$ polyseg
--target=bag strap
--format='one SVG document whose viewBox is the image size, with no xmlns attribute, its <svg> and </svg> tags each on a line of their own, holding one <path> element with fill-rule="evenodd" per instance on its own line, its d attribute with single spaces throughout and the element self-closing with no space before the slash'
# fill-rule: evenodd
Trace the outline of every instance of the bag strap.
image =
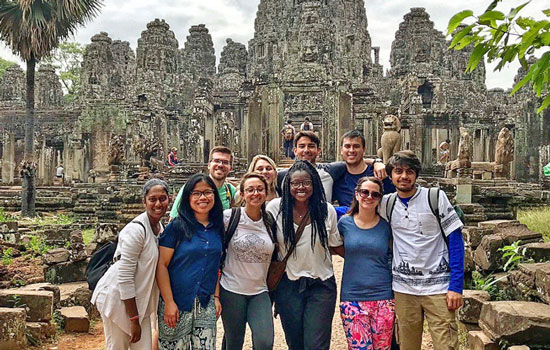
<svg viewBox="0 0 550 350">
<path fill-rule="evenodd" d="M 143 223 L 140 222 L 136 220 L 134 220 L 130 222 L 133 223 L 140 225 L 143 228 L 145 233 L 145 237 L 147 237 L 147 231 Z M 122 255 L 117 255 L 119 256 L 113 256 L 113 262 L 115 262 L 119 260 L 121 256 Z M 114 241 L 113 240 L 114 244 L 118 245 L 118 240 L 119 236 L 118 233 Z"/>
<path fill-rule="evenodd" d="M 386 203 L 386 217 L 389 223 L 391 224 L 391 221 L 393 210 L 394 209 L 397 198 L 397 193 L 395 192 L 391 194 L 390 194 Z"/>
<path fill-rule="evenodd" d="M 287 253 L 282 262 L 286 263 L 290 256 L 293 252 L 298 242 L 301 237 L 306 225 L 309 218 L 309 210 L 304 217 L 302 219 L 298 228 L 296 232 L 294 243 L 290 248 Z"/>
<path fill-rule="evenodd" d="M 429 188 L 428 191 L 428 195 L 429 205 L 433 215 L 435 216 L 439 226 L 441 234 L 442 234 L 444 240 L 447 247 L 448 249 L 448 239 L 442 226 L 440 214 L 439 209 L 439 199 L 440 189 L 439 187 L 435 187 L 433 188 Z"/>
<path fill-rule="evenodd" d="M 241 207 L 234 207 L 232 209 L 228 227 L 224 235 L 223 248 L 222 256 L 220 262 L 220 269 L 224 269 L 223 268 L 225 264 L 225 259 L 227 254 L 227 250 L 230 242 L 236 230 L 240 220 L 241 212 Z"/>
</svg>

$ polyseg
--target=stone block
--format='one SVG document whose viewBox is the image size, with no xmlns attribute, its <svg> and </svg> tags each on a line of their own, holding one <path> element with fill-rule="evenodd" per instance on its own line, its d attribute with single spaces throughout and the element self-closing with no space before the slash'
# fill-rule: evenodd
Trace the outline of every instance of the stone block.
<svg viewBox="0 0 550 350">
<path fill-rule="evenodd" d="M 81 261 L 75 261 L 77 262 L 70 261 L 50 266 L 44 267 L 44 276 L 46 281 L 54 284 L 67 283 L 81 281 L 85 281 L 85 272 L 87 263 L 86 259 Z"/>
<path fill-rule="evenodd" d="M 471 204 L 472 202 L 472 184 L 460 184 L 456 185 L 456 194 L 455 199 L 457 204 Z"/>
<path fill-rule="evenodd" d="M 512 346 L 507 349 L 509 350 L 530 350 L 530 347 L 525 345 L 518 345 L 516 346 Z"/>
<path fill-rule="evenodd" d="M 550 329 L 550 305 L 540 303 L 519 301 L 495 301 L 485 303 L 482 308 L 479 324 L 485 333 L 492 339 L 496 341 L 505 340 L 511 345 L 522 345 L 535 346 L 544 344 L 548 344 Z"/>
<path fill-rule="evenodd" d="M 474 253 L 474 262 L 481 270 L 486 271 L 492 271 L 499 270 L 505 264 L 502 260 L 502 252 L 499 252 L 499 249 L 503 247 L 504 243 L 501 236 L 494 234 L 483 237 L 481 243 L 476 249 Z"/>
<path fill-rule="evenodd" d="M 65 331 L 70 332 L 88 332 L 90 324 L 88 315 L 84 307 L 80 306 L 75 306 L 71 307 L 65 307 L 60 309 L 60 314 L 64 321 Z"/>
<path fill-rule="evenodd" d="M 27 332 L 34 340 L 42 341 L 52 337 L 56 334 L 57 329 L 55 323 L 51 322 L 27 322 L 26 325 Z"/>
<path fill-rule="evenodd" d="M 486 291 L 474 290 L 463 290 L 463 305 L 458 311 L 458 320 L 465 323 L 469 323 L 478 324 L 479 318 L 483 304 L 491 300 L 490 294 Z"/>
<path fill-rule="evenodd" d="M 476 269 L 474 259 L 474 252 L 471 247 L 467 246 L 465 248 L 465 259 L 464 263 L 465 267 L 465 271 L 468 272 L 475 271 Z"/>
<path fill-rule="evenodd" d="M 527 249 L 526 250 L 525 255 L 530 258 L 531 258 L 536 262 L 541 262 L 550 261 L 550 243 L 545 243 L 539 242 L 541 243 L 529 243 L 521 246 Z"/>
<path fill-rule="evenodd" d="M 493 233 L 493 229 L 485 229 L 477 227 L 468 227 L 464 228 L 462 232 L 463 232 L 464 238 L 468 245 L 474 249 L 478 247 L 481 242 L 482 238 L 487 235 L 489 235 Z"/>
<path fill-rule="evenodd" d="M 42 256 L 42 260 L 44 264 L 48 265 L 52 265 L 60 263 L 67 262 L 69 259 L 69 252 L 67 249 L 63 248 L 55 248 L 57 249 L 52 249 L 48 251 L 44 254 Z"/>
<path fill-rule="evenodd" d="M 458 320 L 456 321 L 459 334 L 466 334 L 471 331 L 481 331 L 481 329 L 478 324 L 466 323 L 465 323 Z"/>
<path fill-rule="evenodd" d="M 542 264 L 535 264 L 537 265 L 535 273 L 535 284 L 537 292 L 539 296 L 542 300 L 548 304 L 550 304 L 550 263 L 544 263 Z"/>
<path fill-rule="evenodd" d="M 19 305 L 24 306 L 27 310 L 27 321 L 32 322 L 39 322 L 51 320 L 53 311 L 54 293 L 51 291 L 36 291 L 20 289 L 10 289 L 6 290 L 0 290 L 0 307 L 16 307 Z"/>
<path fill-rule="evenodd" d="M 520 223 L 519 225 L 503 227 L 496 227 L 494 230 L 494 234 L 500 235 L 507 245 L 511 244 L 517 241 L 521 241 L 523 244 L 540 242 L 542 239 L 542 234 L 529 230 L 526 225 Z"/>
<path fill-rule="evenodd" d="M 468 334 L 467 339 L 469 347 L 469 350 L 500 350 L 499 346 L 491 340 L 489 336 L 482 331 L 469 331 Z"/>
<path fill-rule="evenodd" d="M 518 220 L 488 220 L 490 221 L 487 221 L 479 222 L 477 227 L 489 229 L 502 228 L 520 225 Z"/>
<path fill-rule="evenodd" d="M 31 284 L 21 287 L 20 289 L 24 290 L 37 291 L 49 291 L 53 292 L 54 300 L 54 309 L 59 307 L 58 306 L 60 301 L 60 290 L 59 286 L 44 282 L 45 283 L 41 283 Z"/>
<path fill-rule="evenodd" d="M 0 349 L 5 350 L 18 350 L 25 349 L 27 345 L 26 330 L 25 320 L 26 318 L 26 311 L 22 308 L 8 308 L 0 307 Z"/>
</svg>

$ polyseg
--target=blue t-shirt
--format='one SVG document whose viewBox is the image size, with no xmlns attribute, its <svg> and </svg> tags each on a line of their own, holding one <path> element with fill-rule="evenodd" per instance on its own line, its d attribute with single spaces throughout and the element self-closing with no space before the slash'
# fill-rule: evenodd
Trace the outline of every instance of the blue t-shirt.
<svg viewBox="0 0 550 350">
<path fill-rule="evenodd" d="M 178 236 L 172 221 L 165 229 L 159 240 L 159 246 L 175 249 L 173 256 L 168 266 L 170 280 L 173 297 L 180 311 L 191 311 L 195 297 L 198 297 L 202 307 L 206 307 L 211 297 L 214 293 L 217 281 L 217 275 L 222 249 L 222 238 L 219 225 L 215 226 L 210 223 L 206 228 L 198 223 L 195 227 L 195 232 L 190 240 L 182 240 L 178 245 Z"/>
<path fill-rule="evenodd" d="M 371 177 L 374 176 L 374 167 L 370 165 L 360 174 L 351 174 L 346 170 L 338 181 L 335 179 L 333 186 L 332 197 L 333 201 L 336 200 L 338 201 L 338 205 L 347 207 L 351 206 L 353 199 L 355 189 L 360 178 L 367 176 Z M 395 192 L 395 188 L 390 179 L 387 177 L 383 180 L 384 194 L 392 193 Z"/>
<path fill-rule="evenodd" d="M 392 256 L 390 244 L 391 232 L 389 225 L 382 217 L 377 225 L 369 229 L 362 229 L 357 226 L 352 216 L 345 216 L 341 218 L 338 224 L 338 229 L 344 240 L 345 256 L 340 301 L 372 301 L 393 299 L 391 262 Z"/>
</svg>

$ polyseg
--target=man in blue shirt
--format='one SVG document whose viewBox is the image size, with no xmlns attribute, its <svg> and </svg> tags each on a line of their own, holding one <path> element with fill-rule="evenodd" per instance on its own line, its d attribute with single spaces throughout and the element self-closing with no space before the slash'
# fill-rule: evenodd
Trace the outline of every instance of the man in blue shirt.
<svg viewBox="0 0 550 350">
<path fill-rule="evenodd" d="M 395 192 L 395 188 L 387 176 L 381 159 L 374 159 L 370 164 L 365 162 L 363 158 L 365 151 L 365 139 L 363 134 L 358 130 L 353 130 L 345 133 L 341 139 L 341 154 L 344 160 L 346 166 L 346 170 L 338 181 L 334 181 L 332 193 L 333 193 L 333 200 L 336 200 L 341 207 L 349 207 L 352 201 L 357 183 L 360 178 L 367 176 L 375 176 L 383 181 L 384 187 L 384 193 L 390 193 Z M 375 169 L 375 165 L 380 169 Z"/>
</svg>

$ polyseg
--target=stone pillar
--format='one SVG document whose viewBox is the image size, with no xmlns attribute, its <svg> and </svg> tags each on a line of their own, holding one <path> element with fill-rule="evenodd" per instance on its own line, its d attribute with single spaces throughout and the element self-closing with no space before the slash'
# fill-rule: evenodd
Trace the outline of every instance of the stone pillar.
<svg viewBox="0 0 550 350">
<path fill-rule="evenodd" d="M 336 156 L 337 159 L 340 159 L 340 149 L 341 145 L 340 140 L 344 133 L 348 131 L 353 129 L 354 123 L 352 116 L 352 98 L 350 94 L 342 92 L 339 93 L 337 120 L 336 125 L 337 125 Z"/>
<path fill-rule="evenodd" d="M 262 146 L 261 139 L 262 134 L 261 111 L 261 100 L 257 96 L 253 96 L 250 100 L 248 106 L 248 110 L 246 114 L 246 129 L 248 144 L 247 142 L 248 161 L 251 161 L 254 155 L 258 153 Z"/>
<path fill-rule="evenodd" d="M 2 171 L 2 183 L 10 185 L 14 183 L 14 174 L 16 166 L 15 163 L 15 137 L 14 133 L 7 133 L 7 131 L 4 135 L 3 148 Z"/>
</svg>

